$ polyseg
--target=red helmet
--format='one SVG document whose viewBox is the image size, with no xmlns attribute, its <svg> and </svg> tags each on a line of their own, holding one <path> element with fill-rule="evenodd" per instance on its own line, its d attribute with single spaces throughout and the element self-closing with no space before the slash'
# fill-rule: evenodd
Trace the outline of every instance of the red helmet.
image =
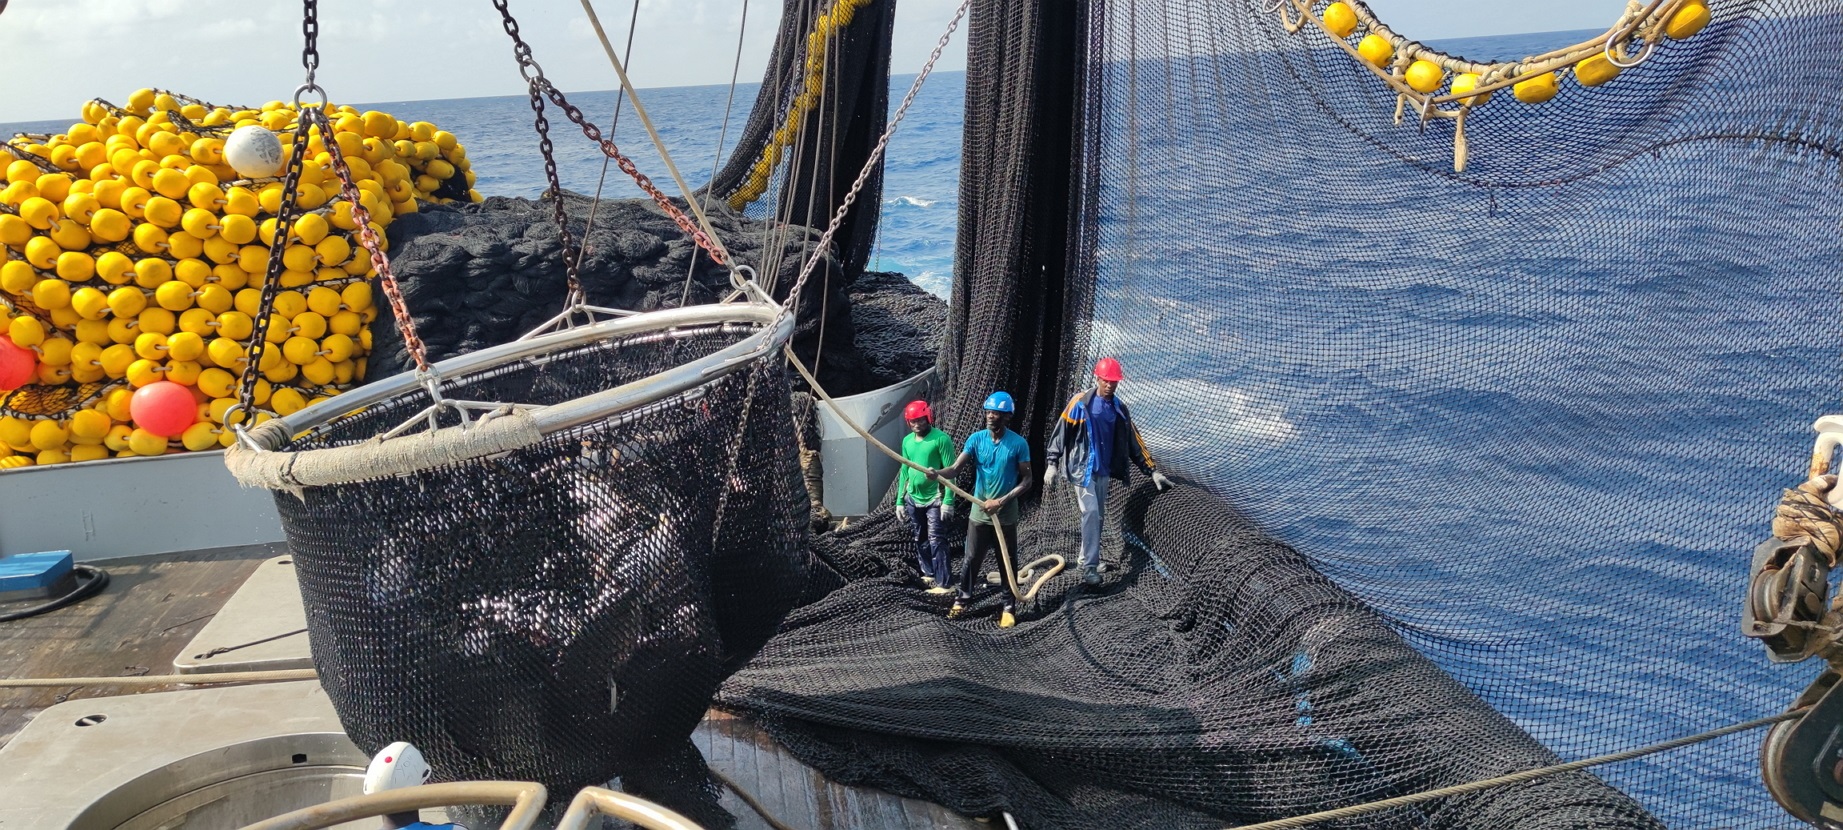
<svg viewBox="0 0 1843 830">
<path fill-rule="evenodd" d="M 904 421 L 911 421 L 920 418 L 924 418 L 932 421 L 933 417 L 928 402 L 917 400 L 907 404 L 904 410 Z"/>
<path fill-rule="evenodd" d="M 1124 376 L 1121 365 L 1117 359 L 1110 357 L 1104 357 L 1097 362 L 1094 368 L 1094 375 L 1097 379 L 1112 382 L 1122 381 Z"/>
</svg>

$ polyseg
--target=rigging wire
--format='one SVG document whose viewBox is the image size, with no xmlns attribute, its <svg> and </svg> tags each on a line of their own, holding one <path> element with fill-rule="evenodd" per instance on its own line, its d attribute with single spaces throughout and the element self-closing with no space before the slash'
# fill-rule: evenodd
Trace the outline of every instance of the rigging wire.
<svg viewBox="0 0 1843 830">
<path fill-rule="evenodd" d="M 833 115 L 821 127 L 827 139 L 828 158 L 825 167 L 828 206 L 834 204 L 836 196 L 836 171 L 840 128 L 838 116 L 843 102 L 839 99 L 838 80 L 840 50 L 838 40 L 841 36 L 839 27 L 834 27 L 829 34 L 830 43 L 827 52 L 827 72 L 825 80 L 828 86 L 828 103 Z M 829 309 L 830 281 L 834 268 L 829 262 L 821 286 L 821 304 L 817 336 L 814 347 L 813 370 L 816 375 L 821 369 Z M 815 188 L 809 188 L 808 211 L 810 217 L 813 204 L 812 193 Z M 816 168 L 813 178 L 816 186 L 819 173 Z"/>
<path fill-rule="evenodd" d="M 772 251 L 774 268 L 767 270 L 765 287 L 771 295 L 778 286 L 780 269 L 785 260 L 785 248 L 790 231 L 792 208 L 786 197 L 792 182 L 796 182 L 803 167 L 803 148 L 807 122 L 802 121 L 789 145 L 791 151 L 784 154 L 786 161 L 774 187 L 772 219 L 768 224 L 765 233 L 764 251 Z M 791 72 L 786 73 L 789 83 L 786 87 L 777 86 L 776 94 L 781 112 L 774 123 L 786 123 L 793 113 L 794 101 Z M 804 33 L 812 26 L 823 0 L 815 0 L 814 4 L 802 8 L 797 31 Z M 788 62 L 790 68 L 804 66 L 805 52 L 793 49 Z M 801 38 L 799 44 L 809 44 L 807 38 Z"/>
<path fill-rule="evenodd" d="M 723 147 L 726 137 L 738 80 L 740 64 L 746 35 L 749 0 L 743 0 L 735 59 L 723 117 L 712 162 L 710 177 L 704 192 L 704 205 L 707 210 L 722 159 Z M 683 307 L 688 301 L 688 296 L 697 262 L 694 255 L 690 260 L 679 304 Z M 631 48 L 632 33 L 630 29 L 629 44 Z M 635 0 L 636 15 L 639 0 Z M 618 119 L 618 100 L 616 114 Z"/>
<path fill-rule="evenodd" d="M 602 198 L 603 191 L 609 166 L 612 159 L 603 153 L 603 162 L 597 186 L 583 233 L 583 243 L 577 250 L 576 268 L 578 273 L 588 250 L 588 241 Z M 640 0 L 634 0 L 628 33 L 622 60 L 631 64 L 631 51 L 636 30 Z M 611 141 L 616 138 L 622 106 L 625 96 L 625 88 L 617 90 L 617 98 L 608 135 Z M 696 258 L 694 254 L 692 261 L 694 265 Z"/>
<path fill-rule="evenodd" d="M 721 254 L 724 261 L 731 260 L 728 251 L 715 231 L 672 158 L 646 111 L 625 70 L 623 62 L 618 58 L 593 8 L 592 0 L 580 0 L 583 7 L 628 97 L 633 101 L 636 116 L 640 119 L 661 158 L 663 164 L 676 182 L 701 228 Z"/>
<path fill-rule="evenodd" d="M 868 155 L 862 168 L 837 209 L 811 255 L 806 258 L 798 278 L 788 293 L 788 300 L 784 303 L 780 315 L 788 314 L 814 269 L 823 258 L 826 250 L 869 176 L 879 166 L 890 141 L 922 87 L 930 75 L 973 0 L 962 0 L 949 23 L 876 144 Z"/>
</svg>

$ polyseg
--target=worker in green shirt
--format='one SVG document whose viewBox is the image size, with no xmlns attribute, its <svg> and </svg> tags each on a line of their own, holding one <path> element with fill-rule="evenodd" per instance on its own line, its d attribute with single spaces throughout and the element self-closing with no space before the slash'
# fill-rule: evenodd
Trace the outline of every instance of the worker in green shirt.
<svg viewBox="0 0 1843 830">
<path fill-rule="evenodd" d="M 931 594 L 949 594 L 950 559 L 942 525 L 952 518 L 954 497 L 951 491 L 931 478 L 926 472 L 905 465 L 900 468 L 896 490 L 896 511 L 909 526 L 913 537 L 920 572 Z M 954 442 L 945 432 L 934 426 L 931 409 L 925 401 L 916 400 L 908 404 L 904 411 L 904 417 L 911 431 L 902 441 L 901 452 L 905 459 L 923 468 L 934 469 L 948 466 L 954 459 Z"/>
</svg>

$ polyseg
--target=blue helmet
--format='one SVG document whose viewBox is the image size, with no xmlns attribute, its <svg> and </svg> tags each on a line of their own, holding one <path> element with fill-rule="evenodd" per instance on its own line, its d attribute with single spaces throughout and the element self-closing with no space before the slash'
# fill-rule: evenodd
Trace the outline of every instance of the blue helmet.
<svg viewBox="0 0 1843 830">
<path fill-rule="evenodd" d="M 1012 396 L 1003 391 L 995 391 L 984 402 L 984 410 L 1005 413 L 1014 413 L 1015 405 Z"/>
</svg>

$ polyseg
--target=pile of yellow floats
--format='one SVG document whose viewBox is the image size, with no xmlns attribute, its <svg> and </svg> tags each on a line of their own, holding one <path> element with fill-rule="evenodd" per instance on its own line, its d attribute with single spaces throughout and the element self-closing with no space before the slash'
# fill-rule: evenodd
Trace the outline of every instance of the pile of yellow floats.
<svg viewBox="0 0 1843 830">
<path fill-rule="evenodd" d="M 84 104 L 81 121 L 59 136 L 17 136 L 0 149 L 0 469 L 228 446 L 233 439 L 225 420 L 237 398 L 275 233 L 286 232 L 283 269 L 256 384 L 257 419 L 293 412 L 362 381 L 371 340 L 368 325 L 378 314 L 371 281 L 376 273 L 358 242 L 352 205 L 342 196 L 322 135 L 312 136 L 295 201 L 305 212 L 286 230 L 275 227 L 284 192 L 280 177 L 244 178 L 224 158 L 226 136 L 251 124 L 268 129 L 290 153 L 298 112 L 280 101 L 249 109 L 225 107 L 145 88 L 120 108 L 99 100 Z M 330 107 L 335 135 L 380 240 L 393 217 L 418 210 L 418 201 L 480 200 L 465 151 L 454 135 L 425 122 L 405 123 L 383 112 Z"/>
</svg>

